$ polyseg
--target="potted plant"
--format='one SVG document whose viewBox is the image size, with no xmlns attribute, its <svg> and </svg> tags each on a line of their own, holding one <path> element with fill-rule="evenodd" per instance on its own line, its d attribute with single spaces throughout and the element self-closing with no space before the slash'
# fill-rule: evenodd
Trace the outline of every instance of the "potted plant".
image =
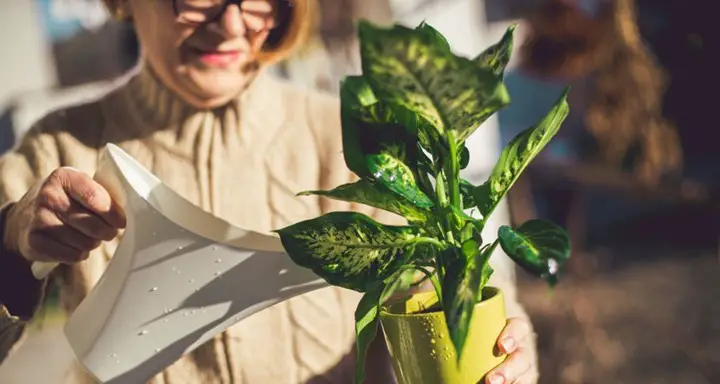
<svg viewBox="0 0 720 384">
<path fill-rule="evenodd" d="M 493 271 L 488 260 L 498 245 L 522 268 L 554 284 L 558 270 L 569 257 L 569 241 L 564 229 L 544 220 L 532 220 L 514 228 L 502 226 L 495 241 L 485 241 L 480 235 L 487 219 L 526 167 L 556 133 L 569 111 L 566 99 L 567 89 L 543 120 L 518 135 L 508 144 L 487 181 L 477 187 L 460 178 L 460 172 L 468 163 L 470 154 L 464 143 L 477 127 L 495 112 L 509 104 L 509 96 L 502 80 L 512 47 L 514 27 L 510 28 L 499 42 L 472 59 L 456 56 L 441 33 L 424 23 L 413 29 L 401 26 L 381 27 L 363 21 L 358 24 L 363 75 L 345 77 L 341 85 L 341 108 L 344 161 L 360 180 L 326 191 L 309 191 L 300 193 L 360 203 L 397 214 L 407 219 L 407 226 L 384 225 L 363 214 L 352 212 L 333 212 L 277 230 L 285 249 L 296 264 L 311 269 L 330 284 L 364 293 L 356 310 L 357 354 L 356 382 L 363 381 L 365 352 L 381 321 L 399 381 L 406 383 L 476 383 L 505 358 L 494 353 L 497 339 L 506 322 L 502 292 L 486 285 Z M 429 279 L 435 289 L 387 304 L 393 293 Z M 477 210 L 483 217 L 473 219 L 470 210 Z M 417 275 L 423 277 L 419 281 L 407 279 Z"/>
</svg>

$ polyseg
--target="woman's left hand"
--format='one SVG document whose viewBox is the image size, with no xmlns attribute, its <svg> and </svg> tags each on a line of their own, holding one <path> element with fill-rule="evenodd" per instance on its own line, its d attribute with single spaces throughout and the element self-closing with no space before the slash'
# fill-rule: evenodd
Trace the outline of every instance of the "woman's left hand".
<svg viewBox="0 0 720 384">
<path fill-rule="evenodd" d="M 535 384 L 537 381 L 537 369 L 535 365 L 534 353 L 531 349 L 534 345 L 532 341 L 533 334 L 530 325 L 527 320 L 520 318 L 512 318 L 508 320 L 507 324 L 498 340 L 498 346 L 500 350 L 508 355 L 506 360 L 487 375 L 486 383 L 491 384 Z"/>
</svg>

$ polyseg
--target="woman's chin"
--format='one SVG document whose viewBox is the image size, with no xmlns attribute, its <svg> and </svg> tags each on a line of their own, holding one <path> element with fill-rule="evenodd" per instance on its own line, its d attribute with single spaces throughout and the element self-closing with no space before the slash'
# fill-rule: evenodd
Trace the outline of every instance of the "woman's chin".
<svg viewBox="0 0 720 384">
<path fill-rule="evenodd" d="M 190 81 L 195 89 L 195 93 L 198 98 L 204 100 L 200 103 L 212 105 L 202 105 L 205 107 L 216 107 L 220 104 L 224 104 L 234 98 L 244 90 L 247 86 L 252 77 L 247 74 L 243 74 L 240 70 L 232 71 L 225 71 L 215 70 L 189 71 L 188 75 Z"/>
</svg>

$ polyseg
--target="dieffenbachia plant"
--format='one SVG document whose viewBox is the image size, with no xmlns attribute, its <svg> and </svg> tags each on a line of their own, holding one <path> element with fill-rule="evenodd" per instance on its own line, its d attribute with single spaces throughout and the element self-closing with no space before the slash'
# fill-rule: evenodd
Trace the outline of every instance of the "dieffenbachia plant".
<svg viewBox="0 0 720 384">
<path fill-rule="evenodd" d="M 488 260 L 498 245 L 524 269 L 553 283 L 559 269 L 569 256 L 569 239 L 563 229 L 547 221 L 531 220 L 515 228 L 502 225 L 494 242 L 484 242 L 480 235 L 487 219 L 526 167 L 556 133 L 569 111 L 565 92 L 546 117 L 514 138 L 506 147 L 487 181 L 478 187 L 460 178 L 460 172 L 468 163 L 470 153 L 463 143 L 485 120 L 510 102 L 502 77 L 513 45 L 514 26 L 510 28 L 498 43 L 471 59 L 453 54 L 446 39 L 436 30 L 424 23 L 413 29 L 397 25 L 387 28 L 360 21 L 358 27 L 363 75 L 345 77 L 341 85 L 341 109 L 344 158 L 349 169 L 359 177 L 359 181 L 326 191 L 310 191 L 301 193 L 363 204 L 391 212 L 406 218 L 407 226 L 384 225 L 363 214 L 352 212 L 333 212 L 277 230 L 288 254 L 298 265 L 309 268 L 330 284 L 365 293 L 355 312 L 358 354 L 356 381 L 363 381 L 366 349 L 376 334 L 380 307 L 394 291 L 407 288 L 407 271 L 421 272 L 434 286 L 459 358 L 463 350 L 474 305 L 482 300 L 481 293 L 493 272 Z M 474 209 L 482 215 L 478 220 L 465 213 Z"/>
</svg>

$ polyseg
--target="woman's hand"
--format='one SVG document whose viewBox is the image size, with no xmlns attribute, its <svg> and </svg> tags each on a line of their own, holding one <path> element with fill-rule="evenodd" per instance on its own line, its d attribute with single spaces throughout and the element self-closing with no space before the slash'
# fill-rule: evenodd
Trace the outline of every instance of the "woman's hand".
<svg viewBox="0 0 720 384">
<path fill-rule="evenodd" d="M 87 258 L 90 251 L 98 247 L 102 242 L 114 239 L 126 223 L 124 212 L 115 204 L 106 190 L 89 176 L 75 169 L 64 167 L 56 170 L 46 179 L 36 184 L 10 210 L 4 238 L 6 247 L 17 251 L 30 261 L 49 261 L 70 264 L 79 262 Z"/>
<path fill-rule="evenodd" d="M 535 384 L 537 381 L 537 370 L 535 366 L 534 353 L 530 348 L 533 348 L 531 327 L 527 320 L 520 318 L 513 318 L 509 320 L 498 341 L 498 346 L 504 353 L 508 354 L 508 358 L 500 365 L 487 375 L 486 383 L 491 384 Z"/>
</svg>

